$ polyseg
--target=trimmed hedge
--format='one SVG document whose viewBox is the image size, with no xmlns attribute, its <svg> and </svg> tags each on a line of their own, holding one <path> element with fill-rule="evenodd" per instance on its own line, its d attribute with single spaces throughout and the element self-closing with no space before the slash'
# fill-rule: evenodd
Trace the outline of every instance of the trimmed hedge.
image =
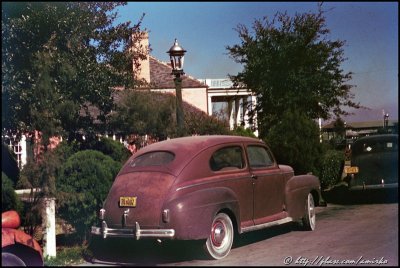
<svg viewBox="0 0 400 268">
<path fill-rule="evenodd" d="M 302 114 L 294 111 L 286 111 L 282 116 L 279 123 L 270 127 L 269 132 L 264 140 L 269 145 L 279 164 L 284 164 L 289 165 L 294 169 L 295 175 L 305 174 L 310 172 L 319 177 L 320 167 L 320 159 L 322 155 L 322 147 L 319 141 L 319 130 L 317 124 Z"/>
<path fill-rule="evenodd" d="M 322 168 L 320 176 L 320 180 L 322 189 L 327 189 L 332 187 L 340 182 L 343 170 L 345 158 L 344 152 L 336 150 L 329 150 L 322 156 Z"/>
<path fill-rule="evenodd" d="M 102 203 L 106 196 L 117 174 L 122 166 L 120 162 L 114 160 L 110 157 L 98 151 L 92 150 L 79 151 L 73 155 L 62 165 L 60 173 L 56 183 L 58 195 L 57 198 L 59 202 L 59 215 L 64 219 L 74 226 L 80 236 L 86 240 L 86 231 L 96 222 L 98 210 L 102 207 Z"/>
</svg>

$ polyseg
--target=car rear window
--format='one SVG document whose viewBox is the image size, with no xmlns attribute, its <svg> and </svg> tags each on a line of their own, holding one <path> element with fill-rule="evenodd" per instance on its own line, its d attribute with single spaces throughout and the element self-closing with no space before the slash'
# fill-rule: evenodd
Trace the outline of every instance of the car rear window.
<svg viewBox="0 0 400 268">
<path fill-rule="evenodd" d="M 398 150 L 398 146 L 397 141 L 393 140 L 374 140 L 372 141 L 367 141 L 362 143 L 356 144 L 358 145 L 354 147 L 353 153 L 358 154 L 370 153 L 383 152 L 394 152 Z"/>
<path fill-rule="evenodd" d="M 155 152 L 150 152 L 142 155 L 132 160 L 130 164 L 131 167 L 136 167 L 155 166 L 162 166 L 167 164 L 173 161 L 175 157 L 174 153 L 162 151 L 157 151 Z"/>
</svg>

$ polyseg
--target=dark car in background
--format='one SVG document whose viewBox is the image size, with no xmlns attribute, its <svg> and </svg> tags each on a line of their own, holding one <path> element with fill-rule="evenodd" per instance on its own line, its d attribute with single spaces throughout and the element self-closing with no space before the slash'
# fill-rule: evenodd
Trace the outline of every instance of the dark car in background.
<svg viewBox="0 0 400 268">
<path fill-rule="evenodd" d="M 292 167 L 285 165 L 279 165 L 265 143 L 257 139 L 237 136 L 195 136 L 167 140 L 150 145 L 140 150 L 129 159 L 117 176 L 99 213 L 99 225 L 93 226 L 91 232 L 97 242 L 110 238 L 138 240 L 145 238 L 157 239 L 196 240 L 202 241 L 203 247 L 207 256 L 214 259 L 221 259 L 228 255 L 235 235 L 293 221 L 301 221 L 305 230 L 314 230 L 316 225 L 315 207 L 321 203 L 320 180 L 311 174 L 295 176 Z"/>
<path fill-rule="evenodd" d="M 347 175 L 346 179 L 350 190 L 384 189 L 387 188 L 398 188 L 398 134 L 379 134 L 381 135 L 376 135 L 359 138 L 353 143 L 351 154 L 351 166 L 345 167 L 345 171 Z"/>
<path fill-rule="evenodd" d="M 22 231 L 18 229 L 20 225 L 20 217 L 16 211 L 11 210 L 6 212 L 2 213 L 2 266 L 42 266 L 44 265 L 42 249 L 38 243 L 34 238 Z"/>
</svg>

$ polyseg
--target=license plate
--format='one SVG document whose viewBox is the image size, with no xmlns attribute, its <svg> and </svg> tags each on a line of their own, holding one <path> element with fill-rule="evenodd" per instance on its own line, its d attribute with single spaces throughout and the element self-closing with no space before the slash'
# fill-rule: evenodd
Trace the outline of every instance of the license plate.
<svg viewBox="0 0 400 268">
<path fill-rule="evenodd" d="M 345 173 L 350 174 L 354 174 L 359 172 L 359 170 L 357 166 L 346 166 L 345 169 Z"/>
<path fill-rule="evenodd" d="M 120 197 L 119 204 L 120 207 L 136 207 L 136 203 L 137 197 Z"/>
</svg>

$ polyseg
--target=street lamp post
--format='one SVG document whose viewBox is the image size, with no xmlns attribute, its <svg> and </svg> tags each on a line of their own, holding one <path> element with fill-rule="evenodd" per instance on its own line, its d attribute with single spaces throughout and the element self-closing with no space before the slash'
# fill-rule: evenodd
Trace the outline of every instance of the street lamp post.
<svg viewBox="0 0 400 268">
<path fill-rule="evenodd" d="M 178 135 L 183 137 L 184 125 L 184 114 L 182 104 L 182 80 L 181 75 L 185 74 L 183 71 L 184 55 L 186 51 L 178 44 L 177 39 L 175 39 L 174 45 L 167 52 L 170 56 L 171 66 L 173 70 L 171 74 L 175 75 L 174 81 L 175 85 L 176 93 L 176 114 L 178 129 Z"/>
<path fill-rule="evenodd" d="M 385 114 L 384 115 L 384 130 L 388 131 L 387 130 L 388 126 L 388 122 L 389 114 L 387 113 Z"/>
</svg>

